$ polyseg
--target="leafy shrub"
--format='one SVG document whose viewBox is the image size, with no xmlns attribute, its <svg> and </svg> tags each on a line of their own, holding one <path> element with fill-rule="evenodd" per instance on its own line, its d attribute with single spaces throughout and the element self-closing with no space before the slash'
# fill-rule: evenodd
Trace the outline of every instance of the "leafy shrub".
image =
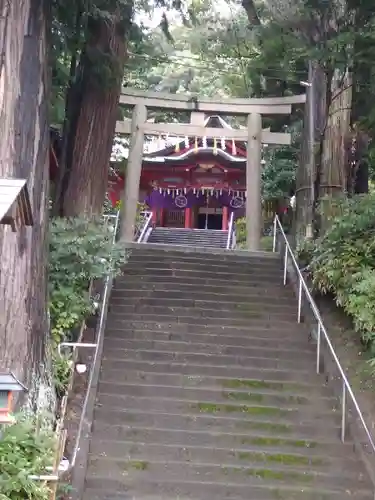
<svg viewBox="0 0 375 500">
<path fill-rule="evenodd" d="M 235 223 L 236 237 L 236 244 L 238 248 L 244 248 L 246 244 L 246 220 L 243 216 L 242 218 L 237 219 Z"/>
<path fill-rule="evenodd" d="M 68 219 L 58 218 L 51 221 L 50 230 L 49 289 L 51 329 L 53 338 L 56 344 L 67 337 L 74 328 L 78 326 L 87 315 L 93 312 L 93 305 L 88 293 L 88 287 L 91 280 L 103 278 L 111 272 L 117 274 L 125 261 L 126 253 L 120 244 L 113 244 L 113 229 L 101 221 L 90 221 L 85 219 L 73 218 Z"/>
<path fill-rule="evenodd" d="M 357 196 L 351 199 L 341 200 L 335 202 L 329 216 L 329 227 L 324 236 L 315 242 L 311 255 L 310 269 L 312 273 L 314 286 L 322 293 L 334 293 L 337 302 L 352 318 L 356 329 L 360 334 L 363 342 L 375 353 L 375 210 L 375 194 Z"/>
<path fill-rule="evenodd" d="M 53 378 L 54 386 L 56 391 L 57 397 L 61 399 L 66 393 L 69 385 L 73 367 L 72 364 L 71 356 L 67 355 L 61 355 L 53 351 L 52 357 L 53 361 Z"/>
<path fill-rule="evenodd" d="M 29 479 L 29 475 L 36 475 L 45 474 L 45 468 L 51 465 L 53 460 L 54 444 L 54 440 L 52 435 L 48 430 L 42 429 L 37 432 L 34 423 L 30 420 L 21 419 L 16 423 L 8 426 L 4 426 L 1 430 L 0 449 L 0 500 L 48 500 L 50 496 L 50 491 L 48 486 L 43 482 Z"/>
</svg>

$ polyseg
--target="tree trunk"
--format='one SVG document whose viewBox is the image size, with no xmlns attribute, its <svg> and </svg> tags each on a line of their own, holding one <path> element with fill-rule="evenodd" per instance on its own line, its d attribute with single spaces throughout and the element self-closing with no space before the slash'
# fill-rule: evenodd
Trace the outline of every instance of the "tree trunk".
<svg viewBox="0 0 375 500">
<path fill-rule="evenodd" d="M 89 35 L 86 47 L 81 57 L 80 68 L 81 77 L 77 81 L 75 110 L 76 114 L 75 119 L 71 120 L 68 142 L 67 169 L 68 174 L 63 200 L 63 214 L 67 216 L 74 216 L 85 215 L 90 217 L 101 214 L 107 188 L 109 164 L 115 130 L 124 65 L 126 54 L 126 44 L 125 33 L 121 26 L 123 13 L 118 7 L 111 17 L 94 22 L 89 27 Z M 111 66 L 110 70 L 111 76 L 109 82 L 98 81 L 97 71 L 106 71 L 100 65 L 100 61 L 93 59 L 99 55 L 105 54 Z"/>
<path fill-rule="evenodd" d="M 47 252 L 49 165 L 48 92 L 47 39 L 46 34 L 47 14 L 43 0 L 19 0 L 15 2 L 0 0 L 1 17 L 0 32 L 1 53 L 0 100 L 0 177 L 27 178 L 35 226 L 21 229 L 14 234 L 9 227 L 0 224 L 0 371 L 12 371 L 30 390 L 30 403 L 35 404 L 48 381 L 46 365 L 46 348 L 48 340 L 47 301 L 47 276 L 46 272 Z"/>
</svg>

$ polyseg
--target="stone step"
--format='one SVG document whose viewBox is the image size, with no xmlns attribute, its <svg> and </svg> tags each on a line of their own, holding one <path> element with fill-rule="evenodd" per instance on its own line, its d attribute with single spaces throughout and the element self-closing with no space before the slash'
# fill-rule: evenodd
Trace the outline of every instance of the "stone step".
<svg viewBox="0 0 375 500">
<path fill-rule="evenodd" d="M 152 238 L 148 240 L 148 244 L 157 244 L 159 243 L 165 245 L 176 245 L 176 246 L 180 245 L 186 247 L 190 246 L 194 247 L 205 248 L 222 249 L 226 249 L 227 242 L 223 240 L 202 240 L 198 239 L 194 240 L 186 239 L 180 238 L 182 239 L 168 238 Z"/>
<path fill-rule="evenodd" d="M 166 245 L 139 244 L 133 246 L 130 250 L 130 256 L 136 258 L 142 258 L 152 260 L 167 259 L 181 260 L 182 262 L 186 260 L 205 260 L 208 264 L 220 262 L 251 262 L 257 265 L 266 265 L 269 261 L 281 262 L 280 255 L 277 253 L 257 251 L 253 252 L 245 250 L 233 250 L 229 251 L 221 250 L 211 250 L 195 248 L 184 249 L 180 246 Z"/>
<path fill-rule="evenodd" d="M 309 358 L 305 358 L 299 357 L 292 360 L 269 357 L 252 357 L 244 355 L 238 356 L 234 355 L 216 354 L 210 354 L 195 352 L 175 352 L 150 350 L 132 349 L 123 350 L 107 348 L 104 346 L 103 362 L 106 361 L 112 364 L 112 368 L 121 367 L 121 363 L 127 360 L 145 361 L 146 362 L 177 363 L 198 365 L 233 368 L 236 367 L 248 367 L 261 369 L 282 370 L 289 370 L 305 372 L 306 368 L 313 368 L 313 361 L 311 357 L 311 366 L 309 366 Z"/>
<path fill-rule="evenodd" d="M 253 320 L 238 326 L 217 324 L 203 324 L 195 318 L 186 318 L 186 322 L 180 318 L 174 319 L 167 316 L 158 316 L 155 321 L 153 316 L 148 317 L 144 320 L 135 319 L 133 315 L 128 319 L 122 320 L 113 318 L 109 314 L 106 336 L 112 336 L 119 337 L 120 333 L 144 331 L 153 332 L 167 332 L 170 334 L 182 334 L 212 335 L 245 338 L 257 338 L 266 341 L 279 341 L 298 344 L 302 341 L 305 346 L 308 338 L 307 328 L 305 332 L 303 325 L 291 324 L 289 321 L 285 322 L 260 322 Z"/>
<path fill-rule="evenodd" d="M 183 228 L 157 228 L 153 230 L 151 234 L 155 237 L 173 238 L 180 239 L 184 238 L 185 239 L 198 240 L 202 239 L 205 240 L 226 239 L 228 235 L 228 231 L 218 230 L 202 230 L 196 229 L 192 230 Z"/>
<path fill-rule="evenodd" d="M 173 399 L 195 401 L 193 400 L 203 401 L 208 404 L 212 401 L 218 405 L 224 405 L 232 403 L 267 406 L 274 406 L 282 409 L 291 407 L 300 408 L 304 411 L 310 411 L 310 407 L 318 404 L 321 410 L 324 406 L 327 411 L 337 408 L 338 404 L 337 400 L 332 397 L 320 395 L 315 395 L 314 401 L 306 394 L 303 395 L 292 391 L 278 392 L 275 390 L 258 389 L 244 390 L 220 388 L 220 387 L 184 387 L 169 385 L 134 384 L 120 380 L 107 379 L 101 381 L 99 385 L 99 394 L 116 395 L 120 398 L 130 396 L 142 398 L 150 398 Z"/>
<path fill-rule="evenodd" d="M 243 467 L 262 467 L 275 466 L 282 470 L 303 470 L 308 468 L 309 472 L 325 473 L 329 472 L 337 475 L 342 473 L 347 480 L 356 479 L 361 473 L 361 467 L 355 459 L 355 455 L 350 456 L 349 459 L 342 457 L 330 457 L 325 455 L 312 457 L 297 451 L 290 453 L 273 453 L 268 450 L 262 451 L 243 450 L 220 448 L 213 448 L 201 446 L 188 446 L 162 445 L 150 443 L 135 443 L 131 441 L 118 442 L 94 440 L 90 449 L 91 463 L 101 459 L 114 460 L 119 463 L 124 462 L 179 462 L 186 461 L 188 467 L 190 462 L 221 465 L 228 464 Z"/>
<path fill-rule="evenodd" d="M 121 383 L 132 384 L 138 386 L 154 386 L 189 388 L 203 388 L 211 390 L 244 392 L 246 394 L 253 391 L 268 394 L 276 394 L 280 396 L 287 394 L 309 398 L 313 395 L 324 398 L 332 398 L 331 391 L 326 387 L 322 386 L 322 382 L 319 378 L 312 380 L 302 380 L 298 382 L 281 382 L 278 380 L 272 380 L 231 378 L 195 375 L 188 375 L 168 373 L 158 373 L 142 371 L 107 369 L 102 371 L 101 382 L 110 383 Z"/>
<path fill-rule="evenodd" d="M 190 270 L 190 269 L 199 270 L 207 269 L 208 263 L 206 259 L 186 260 L 182 261 L 179 259 L 167 259 L 151 258 L 136 259 L 131 256 L 128 261 L 125 268 L 135 268 L 137 269 L 143 267 L 149 269 L 167 268 L 171 269 Z M 269 260 L 264 263 L 260 264 L 253 261 L 247 262 L 246 260 L 240 261 L 223 261 L 211 261 L 209 267 L 212 271 L 223 272 L 233 271 L 234 273 L 239 272 L 242 268 L 244 272 L 250 272 L 255 271 L 269 273 L 275 273 L 279 274 L 282 270 L 282 266 L 281 262 L 274 260 Z"/>
<path fill-rule="evenodd" d="M 330 474 L 321 474 L 314 472 L 287 471 L 268 466 L 267 468 L 255 467 L 225 466 L 196 463 L 187 465 L 186 462 L 165 463 L 161 462 L 149 462 L 140 464 L 122 463 L 103 459 L 89 465 L 87 481 L 89 482 L 91 478 L 106 478 L 106 482 L 112 481 L 128 486 L 136 485 L 144 481 L 156 481 L 164 475 L 170 481 L 179 481 L 183 482 L 198 481 L 202 483 L 215 483 L 224 485 L 228 483 L 239 483 L 251 487 L 262 486 L 265 481 L 276 488 L 280 483 L 287 487 L 292 483 L 294 488 L 300 487 L 302 489 L 306 487 L 315 488 L 319 491 L 334 490 L 346 493 L 351 484 L 352 491 L 356 492 L 368 487 L 368 482 L 359 477 L 357 479 L 349 478 L 349 484 L 344 475 L 340 477 Z"/>
<path fill-rule="evenodd" d="M 359 491 L 323 490 L 304 486 L 303 488 L 283 485 L 270 486 L 266 483 L 254 485 L 250 489 L 248 484 L 243 484 L 237 480 L 231 484 L 228 480 L 225 484 L 214 482 L 193 481 L 175 481 L 167 479 L 160 479 L 150 480 L 144 477 L 135 485 L 125 485 L 124 482 L 108 480 L 101 478 L 91 478 L 87 480 L 87 488 L 82 500 L 214 500 L 319 500 L 352 500 L 355 493 L 355 500 L 373 500 L 373 495 L 368 491 Z"/>
<path fill-rule="evenodd" d="M 316 426 L 322 425 L 328 419 L 332 418 L 335 424 L 339 422 L 341 417 L 339 413 L 336 409 L 329 409 L 325 404 L 306 407 L 292 403 L 282 408 L 275 406 L 245 402 L 242 404 L 236 401 L 231 401 L 221 402 L 212 400 L 206 401 L 199 399 L 194 400 L 165 398 L 132 396 L 120 396 L 116 394 L 107 394 L 101 391 L 98 396 L 97 403 L 99 407 L 105 406 L 109 411 L 130 408 L 134 411 L 139 410 L 143 412 L 147 411 L 151 413 L 182 413 L 186 412 L 199 414 L 203 413 L 228 416 L 243 416 L 244 418 L 257 419 L 281 419 L 288 420 L 291 424 L 294 422 L 310 422 L 315 421 Z M 227 443 L 231 442 L 231 436 L 229 431 Z"/>
<path fill-rule="evenodd" d="M 271 283 L 281 283 L 282 279 L 282 271 L 274 272 L 271 270 L 264 270 L 252 269 L 242 273 L 240 267 L 235 269 L 227 268 L 219 271 L 213 270 L 208 266 L 204 269 L 191 268 L 187 269 L 172 268 L 160 265 L 153 267 L 133 268 L 130 266 L 125 269 L 125 275 L 129 276 L 133 275 L 137 276 L 141 275 L 148 278 L 154 278 L 170 276 L 176 279 L 184 279 L 188 282 L 194 282 L 194 278 L 205 279 L 205 280 L 212 279 L 224 281 L 230 281 L 233 285 L 237 283 L 248 283 L 254 281 L 260 282 L 264 284 Z"/>
<path fill-rule="evenodd" d="M 191 230 L 183 228 L 156 228 L 152 230 L 148 242 L 158 242 L 156 241 L 166 242 L 170 241 L 176 243 L 183 242 L 200 244 L 203 242 L 210 243 L 215 243 L 219 242 L 226 245 L 228 237 L 228 231 L 212 230 Z"/>
<path fill-rule="evenodd" d="M 235 433 L 259 432 L 264 436 L 268 436 L 301 440 L 319 441 L 324 440 L 328 442 L 339 439 L 341 430 L 338 420 L 329 418 L 321 425 L 317 426 L 315 422 L 291 421 L 278 417 L 273 419 L 269 417 L 252 418 L 244 413 L 238 416 L 237 414 L 216 412 L 208 413 L 200 413 L 189 411 L 182 413 L 165 413 L 161 412 L 151 413 L 147 411 L 124 409 L 113 410 L 109 413 L 107 408 L 97 407 L 95 411 L 95 422 L 99 424 L 104 423 L 108 425 L 130 427 L 136 425 L 140 427 L 152 429 L 164 428 L 174 430 L 183 429 L 187 431 L 210 431 L 222 433 L 229 429 Z M 350 436 L 346 437 L 350 442 Z"/>
<path fill-rule="evenodd" d="M 264 261 L 259 261 L 248 259 L 240 259 L 236 260 L 228 259 L 212 259 L 192 257 L 186 253 L 187 258 L 183 259 L 152 255 L 143 257 L 131 255 L 124 267 L 124 271 L 128 266 L 136 268 L 143 266 L 147 268 L 154 268 L 155 266 L 185 269 L 201 269 L 209 267 L 215 270 L 219 270 L 233 269 L 237 270 L 242 268 L 247 271 L 256 270 L 260 272 L 274 272 L 279 274 L 283 268 L 283 264 L 280 260 L 268 259 Z"/>
<path fill-rule="evenodd" d="M 136 485 L 128 486 L 116 481 L 108 481 L 100 479 L 90 479 L 87 483 L 87 488 L 82 500 L 210 500 L 214 499 L 237 500 L 281 500 L 353 500 L 353 493 L 350 489 L 346 492 L 329 490 L 322 491 L 307 487 L 298 488 L 279 486 L 275 487 L 264 484 L 251 487 L 251 497 L 249 497 L 249 486 L 237 481 L 233 483 L 225 483 L 193 481 L 189 482 L 164 480 L 157 480 L 152 481 L 144 479 Z M 355 491 L 355 500 L 373 500 L 373 495 L 367 491 Z"/>
<path fill-rule="evenodd" d="M 129 282 L 127 288 L 125 285 L 121 290 L 118 285 L 112 292 L 111 297 L 111 302 L 121 304 L 124 299 L 132 298 L 134 299 L 156 297 L 160 300 L 189 300 L 213 302 L 227 304 L 225 303 L 250 304 L 254 306 L 261 304 L 266 305 L 273 304 L 277 301 L 280 306 L 289 307 L 296 307 L 297 301 L 293 302 L 293 295 L 289 293 L 280 297 L 279 290 L 271 292 L 247 289 L 246 295 L 238 292 L 234 287 L 232 291 L 222 288 L 219 290 L 215 287 L 203 289 L 198 286 L 186 286 L 183 288 L 175 284 L 171 286 L 149 285 L 142 285 L 142 288 L 129 288 Z"/>
<path fill-rule="evenodd" d="M 227 240 L 223 238 L 201 239 L 203 238 L 176 238 L 172 236 L 168 237 L 158 236 L 150 236 L 148 243 L 157 244 L 157 243 L 166 244 L 178 245 L 185 246 L 191 246 L 205 248 L 203 247 L 221 248 L 225 249 L 227 245 Z"/>
<path fill-rule="evenodd" d="M 316 457 L 326 458 L 330 456 L 330 460 L 344 459 L 355 468 L 355 464 L 358 460 L 351 443 L 342 444 L 339 439 L 327 441 L 310 441 L 306 439 L 281 438 L 257 433 L 251 434 L 249 432 L 239 433 L 227 431 L 226 433 L 216 432 L 211 430 L 189 431 L 182 429 L 144 428 L 135 425 L 131 426 L 115 426 L 102 422 L 96 422 L 92 436 L 92 443 L 103 443 L 103 452 L 106 447 L 106 455 L 110 457 L 109 447 L 112 445 L 114 449 L 113 456 L 116 457 L 121 451 L 121 445 L 127 443 L 132 442 L 135 446 L 152 444 L 167 447 L 202 447 L 212 449 L 237 450 L 251 453 L 290 454 L 297 454 L 311 458 L 312 464 Z"/>
<path fill-rule="evenodd" d="M 199 253 L 199 250 L 185 252 L 179 247 L 174 248 L 170 246 L 165 248 L 161 246 L 156 247 L 142 244 L 134 248 L 130 249 L 130 257 L 139 260 L 143 259 L 153 260 L 152 257 L 158 260 L 190 261 L 193 262 L 205 260 L 208 263 L 216 264 L 223 262 L 236 263 L 241 262 L 246 263 L 250 262 L 256 265 L 266 265 L 269 263 L 283 262 L 279 254 L 270 252 L 251 252 L 246 250 L 225 252 L 221 251 L 217 253 L 204 251 Z"/>
<path fill-rule="evenodd" d="M 171 343 L 178 342 L 193 344 L 203 344 L 209 346 L 225 345 L 229 347 L 258 348 L 281 350 L 285 350 L 297 354 L 304 351 L 309 352 L 316 350 L 316 345 L 308 342 L 307 336 L 302 335 L 296 338 L 294 334 L 287 335 L 288 332 L 282 333 L 278 330 L 272 335 L 269 330 L 263 331 L 259 330 L 254 332 L 257 336 L 251 336 L 250 332 L 246 331 L 242 335 L 234 333 L 233 335 L 227 335 L 226 331 L 216 330 L 216 333 L 206 333 L 203 329 L 200 333 L 185 331 L 175 331 L 179 330 L 178 326 L 168 325 L 162 330 L 162 325 L 154 326 L 150 325 L 149 329 L 136 327 L 120 329 L 107 329 L 106 334 L 106 346 L 111 347 L 124 341 L 158 341 Z"/>
<path fill-rule="evenodd" d="M 151 234 L 154 238 L 163 239 L 172 239 L 176 241 L 182 240 L 195 241 L 226 241 L 228 235 L 227 231 L 223 231 L 217 230 L 210 232 L 206 230 L 202 231 L 197 230 L 191 231 L 183 228 L 175 229 L 161 229 L 157 228 L 152 231 Z"/>
<path fill-rule="evenodd" d="M 270 330 L 282 332 L 289 331 L 296 331 L 298 324 L 292 321 L 293 318 L 288 319 L 278 316 L 272 315 L 272 317 L 266 314 L 261 316 L 242 318 L 236 317 L 230 318 L 226 317 L 208 316 L 202 316 L 200 312 L 194 316 L 190 310 L 186 310 L 185 314 L 172 311 L 163 314 L 152 313 L 148 307 L 148 313 L 143 313 L 143 311 L 137 311 L 131 306 L 132 311 L 118 314 L 113 314 L 111 310 L 108 319 L 108 328 L 125 328 L 138 324 L 173 324 L 177 331 L 185 327 L 196 329 L 218 330 L 222 331 L 228 328 L 240 330 Z"/>
<path fill-rule="evenodd" d="M 280 359 L 294 360 L 297 354 L 313 365 L 316 355 L 313 349 L 306 345 L 304 350 L 300 344 L 297 348 L 294 344 L 286 344 L 276 347 L 273 343 L 257 339 L 245 346 L 243 342 L 236 346 L 224 341 L 221 337 L 216 337 L 216 342 L 203 343 L 198 341 L 192 342 L 190 338 L 186 338 L 185 341 L 174 341 L 171 339 L 159 340 L 150 335 L 148 339 L 143 340 L 138 337 L 131 339 L 125 333 L 123 338 L 106 337 L 105 349 L 122 350 L 134 349 L 149 350 L 156 349 L 157 351 L 172 352 L 198 352 L 202 354 L 218 354 L 255 357 L 265 358 L 270 357 Z"/>
<path fill-rule="evenodd" d="M 211 473 L 217 474 L 224 469 L 229 476 L 231 471 L 236 472 L 254 471 L 268 471 L 271 478 L 273 471 L 281 472 L 271 479 L 280 480 L 288 479 L 295 476 L 304 482 L 304 478 L 300 475 L 307 475 L 312 483 L 318 481 L 319 487 L 338 482 L 344 488 L 370 486 L 367 478 L 361 471 L 354 460 L 334 459 L 325 456 L 309 458 L 303 455 L 293 454 L 277 454 L 249 451 L 188 446 L 184 447 L 172 446 L 163 446 L 151 444 L 139 445 L 130 442 L 126 443 L 120 443 L 104 441 L 94 441 L 90 455 L 89 467 L 95 474 L 103 475 L 102 470 L 108 467 L 120 467 L 131 472 L 138 467 L 146 471 L 150 468 L 164 464 L 167 472 L 172 464 L 177 464 L 182 467 L 184 463 L 187 468 L 203 467 L 209 469 Z"/>
<path fill-rule="evenodd" d="M 141 303 L 138 305 L 134 304 L 119 306 L 117 307 L 111 303 L 111 318 L 116 319 L 128 319 L 131 315 L 139 317 L 143 317 L 147 314 L 155 317 L 163 315 L 168 315 L 172 318 L 180 318 L 185 317 L 194 318 L 203 321 L 219 320 L 235 324 L 239 322 L 250 322 L 254 319 L 261 320 L 271 319 L 275 322 L 282 321 L 289 321 L 291 324 L 297 315 L 295 307 L 290 307 L 287 311 L 283 310 L 273 310 L 266 307 L 246 308 L 233 310 L 229 309 L 217 309 L 213 306 L 209 308 L 187 306 L 187 307 L 172 305 L 174 306 L 164 305 L 144 305 Z"/>
<path fill-rule="evenodd" d="M 254 292 L 258 291 L 266 292 L 268 291 L 279 292 L 281 296 L 284 293 L 292 295 L 292 290 L 287 289 L 283 286 L 283 282 L 281 278 L 277 281 L 269 282 L 261 279 L 257 280 L 254 279 L 250 280 L 246 279 L 241 282 L 237 282 L 233 280 L 223 279 L 218 278 L 208 279 L 203 278 L 198 275 L 183 279 L 176 279 L 176 276 L 163 274 L 155 275 L 131 275 L 124 274 L 115 278 L 115 290 L 122 289 L 138 287 L 141 289 L 144 287 L 156 286 L 169 287 L 182 285 L 182 287 L 203 287 L 208 288 L 212 291 L 216 288 L 223 288 L 228 287 L 228 292 L 235 290 L 246 292 Z"/>
<path fill-rule="evenodd" d="M 220 297 L 223 299 L 209 300 L 203 299 L 193 296 L 180 298 L 161 296 L 157 293 L 154 293 L 150 296 L 124 296 L 120 298 L 115 297 L 111 299 L 111 311 L 121 310 L 126 306 L 151 307 L 168 308 L 176 308 L 180 309 L 184 308 L 206 310 L 215 310 L 219 309 L 223 312 L 228 312 L 232 314 L 237 312 L 242 313 L 246 313 L 257 312 L 262 306 L 267 308 L 268 313 L 283 314 L 296 314 L 297 303 L 290 303 L 268 302 L 264 297 L 260 297 L 258 301 L 245 301 L 239 302 L 235 300 L 225 300 L 225 296 Z"/>
<path fill-rule="evenodd" d="M 149 361 L 137 359 L 124 359 L 118 360 L 108 359 L 104 357 L 102 361 L 102 370 L 125 370 L 145 371 L 151 373 L 167 373 L 189 375 L 211 376 L 221 378 L 247 379 L 272 380 L 277 380 L 285 382 L 308 379 L 312 377 L 312 367 L 305 365 L 304 369 L 287 369 L 289 370 L 277 369 L 255 368 L 249 364 L 242 366 L 236 365 L 232 366 L 222 365 L 213 365 L 208 363 L 198 364 L 174 361 Z"/>
</svg>

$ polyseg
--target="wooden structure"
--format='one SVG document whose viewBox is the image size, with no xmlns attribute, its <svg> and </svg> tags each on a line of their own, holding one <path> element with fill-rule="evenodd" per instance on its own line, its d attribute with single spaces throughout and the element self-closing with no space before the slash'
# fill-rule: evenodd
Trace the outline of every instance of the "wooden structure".
<svg viewBox="0 0 375 500">
<path fill-rule="evenodd" d="M 33 226 L 33 220 L 29 195 L 27 188 L 27 181 L 23 179 L 0 179 L 0 223 L 10 225 L 13 231 L 22 226 Z"/>
<path fill-rule="evenodd" d="M 171 134 L 178 137 L 187 137 L 190 145 L 190 138 L 204 137 L 216 140 L 223 138 L 230 141 L 240 141 L 247 143 L 246 152 L 246 170 L 245 181 L 247 244 L 248 250 L 259 250 L 261 231 L 261 152 L 262 143 L 273 144 L 290 144 L 291 138 L 289 134 L 271 132 L 262 128 L 262 115 L 283 114 L 291 114 L 292 104 L 305 103 L 305 95 L 276 98 L 236 99 L 204 99 L 183 95 L 162 94 L 155 92 L 144 92 L 124 87 L 120 100 L 120 105 L 133 107 L 132 120 L 117 122 L 116 132 L 120 134 L 131 134 L 131 140 L 122 207 L 123 211 L 121 234 L 123 241 L 129 242 L 133 239 L 143 160 L 143 144 L 145 135 L 157 136 Z M 238 129 L 213 128 L 205 126 L 205 116 L 208 112 L 218 115 L 247 115 L 247 129 Z M 161 123 L 150 123 L 147 119 L 147 109 L 160 109 L 172 111 L 189 111 L 191 115 L 190 124 Z"/>
<path fill-rule="evenodd" d="M 243 216 L 246 197 L 246 145 L 244 141 L 228 141 L 222 133 L 230 134 L 234 129 L 218 115 L 209 115 L 204 122 L 205 130 L 215 129 L 217 135 L 223 135 L 219 138 L 206 137 L 155 137 L 146 143 L 143 156 L 140 183 L 139 202 L 147 204 L 153 215 L 153 224 L 165 227 L 182 227 L 194 229 L 210 229 L 227 230 L 231 212 L 237 217 Z M 108 194 L 113 206 L 120 200 L 125 184 L 124 177 L 114 168 L 109 180 Z"/>
<path fill-rule="evenodd" d="M 14 395 L 15 391 L 16 392 L 26 391 L 26 388 L 15 378 L 13 374 L 9 373 L 0 373 L 0 424 L 11 423 L 15 420 L 12 416 Z"/>
</svg>

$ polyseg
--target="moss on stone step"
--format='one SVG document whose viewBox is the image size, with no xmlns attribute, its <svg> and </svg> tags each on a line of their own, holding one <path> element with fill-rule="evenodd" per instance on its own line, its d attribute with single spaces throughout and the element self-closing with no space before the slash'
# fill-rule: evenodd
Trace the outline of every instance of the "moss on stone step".
<svg viewBox="0 0 375 500">
<path fill-rule="evenodd" d="M 282 453 L 278 454 L 259 453 L 253 452 L 242 451 L 234 452 L 234 455 L 237 459 L 247 461 L 260 461 L 265 462 L 276 463 L 284 465 L 290 465 L 295 466 L 302 465 L 311 466 L 309 465 L 317 466 L 324 465 L 324 460 L 320 458 L 311 458 L 299 455 L 283 454 Z"/>
<path fill-rule="evenodd" d="M 276 446 L 274 447 L 288 446 L 300 448 L 314 448 L 318 445 L 316 442 L 308 440 L 300 440 L 286 439 L 273 437 L 261 436 L 263 437 L 250 437 L 242 439 L 242 444 L 249 444 L 257 446 Z"/>
<path fill-rule="evenodd" d="M 223 395 L 225 398 L 236 401 L 248 401 L 256 403 L 261 403 L 263 400 L 263 395 L 261 394 L 252 393 L 240 392 L 224 392 Z"/>
<path fill-rule="evenodd" d="M 277 407 L 263 406 L 232 405 L 228 404 L 218 404 L 206 402 L 200 402 L 197 404 L 193 404 L 192 408 L 198 409 L 200 412 L 207 413 L 229 413 L 240 412 L 252 415 L 277 416 L 284 416 L 289 414 L 289 411 Z"/>
<path fill-rule="evenodd" d="M 236 392 L 223 392 L 223 396 L 228 399 L 238 401 L 250 401 L 256 403 L 260 403 L 264 400 L 264 395 L 256 393 Z M 293 404 L 308 404 L 308 399 L 304 397 L 296 395 L 290 395 L 285 397 L 286 402 Z"/>
<path fill-rule="evenodd" d="M 148 462 L 140 460 L 132 460 L 125 463 L 125 470 L 133 469 L 137 470 L 142 471 L 146 470 L 148 467 Z"/>
<path fill-rule="evenodd" d="M 268 422 L 246 421 L 239 421 L 235 426 L 236 428 L 241 429 L 251 429 L 267 431 L 271 433 L 283 433 L 288 434 L 292 432 L 293 430 L 291 426 L 284 424 Z"/>
<path fill-rule="evenodd" d="M 292 390 L 296 390 L 302 387 L 297 384 L 288 383 L 280 382 L 271 382 L 262 380 L 250 379 L 233 379 L 225 380 L 219 379 L 218 381 L 224 388 L 233 389 L 247 388 L 260 389 L 264 389 L 281 391 Z"/>
</svg>

